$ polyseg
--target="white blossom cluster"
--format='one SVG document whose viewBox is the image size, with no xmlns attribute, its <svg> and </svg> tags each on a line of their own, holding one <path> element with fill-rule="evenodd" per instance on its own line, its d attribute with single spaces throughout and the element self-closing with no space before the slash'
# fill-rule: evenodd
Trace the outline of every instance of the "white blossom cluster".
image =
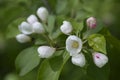
<svg viewBox="0 0 120 80">
<path fill-rule="evenodd" d="M 17 41 L 21 43 L 25 43 L 31 41 L 31 37 L 29 35 L 33 33 L 41 34 L 45 33 L 45 29 L 43 25 L 41 24 L 47 21 L 49 13 L 48 12 L 46 8 L 42 7 L 41 7 L 37 10 L 36 14 L 38 15 L 36 16 L 37 15 L 35 15 L 33 14 L 28 17 L 26 21 L 23 22 L 19 25 L 19 29 L 21 33 L 22 34 L 18 34 L 16 37 Z M 82 52 L 83 42 L 81 38 L 75 35 L 72 35 L 73 28 L 72 24 L 68 21 L 63 21 L 63 23 L 60 27 L 61 32 L 66 35 L 68 35 L 68 38 L 66 40 L 66 49 L 71 57 L 72 57 L 71 60 L 73 64 L 78 66 L 83 67 L 86 65 L 86 59 L 84 53 Z M 55 52 L 56 50 L 57 49 L 51 46 L 39 46 L 37 50 L 39 54 L 40 57 L 43 58 L 50 58 Z M 100 68 L 104 66 L 108 61 L 108 60 L 107 56 L 103 54 L 98 52 L 94 52 L 92 56 L 93 56 L 93 60 L 97 67 L 98 66 Z M 91 29 L 92 29 L 96 27 L 96 19 L 93 17 L 91 17 L 86 20 L 87 26 Z M 41 20 L 41 23 L 38 19 L 39 18 Z M 37 19 L 37 17 L 38 16 L 38 17 Z"/>
<path fill-rule="evenodd" d="M 36 13 L 37 15 L 38 16 L 35 15 L 33 14 L 28 17 L 26 21 L 22 22 L 18 27 L 21 33 L 22 34 L 18 34 L 16 37 L 17 41 L 21 43 L 25 43 L 31 41 L 31 37 L 28 35 L 35 33 L 40 34 L 44 34 L 45 32 L 44 26 L 41 24 L 44 23 L 47 21 L 48 17 L 49 14 L 47 9 L 45 7 L 41 7 L 39 8 L 38 9 Z M 37 51 L 38 51 L 40 57 L 43 58 L 48 58 L 52 56 L 56 49 L 52 47 L 48 46 L 39 46 Z M 39 18 L 41 20 L 41 23 L 38 19 Z M 39 17 L 37 18 L 37 16 Z"/>
<path fill-rule="evenodd" d="M 72 55 L 72 60 L 71 58 L 72 63 L 78 66 L 83 67 L 85 66 L 86 62 L 85 55 L 81 52 L 83 44 L 82 39 L 74 35 L 70 35 L 70 33 L 71 33 L 73 28 L 72 27 L 71 23 L 67 21 L 63 21 L 63 25 L 61 25 L 60 29 L 62 30 L 60 31 L 67 35 L 69 35 L 67 39 L 66 40 L 66 49 L 69 53 L 71 57 Z M 103 54 L 98 52 L 94 52 L 93 55 L 93 60 L 97 67 L 98 66 L 100 68 L 104 66 L 108 61 L 108 57 L 107 56 Z M 86 22 L 87 22 L 87 24 L 91 29 L 96 27 L 96 22 L 95 18 L 91 17 L 89 18 L 88 18 Z"/>
</svg>

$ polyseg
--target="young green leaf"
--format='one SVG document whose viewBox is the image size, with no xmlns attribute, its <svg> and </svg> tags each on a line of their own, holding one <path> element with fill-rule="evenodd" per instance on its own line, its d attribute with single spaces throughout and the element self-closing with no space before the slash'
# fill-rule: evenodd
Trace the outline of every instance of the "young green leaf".
<svg viewBox="0 0 120 80">
<path fill-rule="evenodd" d="M 93 48 L 95 51 L 99 51 L 105 54 L 107 53 L 106 50 L 106 41 L 103 35 L 99 34 L 93 34 L 88 37 L 88 42 L 89 46 Z"/>
<path fill-rule="evenodd" d="M 40 61 L 40 59 L 37 52 L 37 47 L 31 47 L 29 48 L 28 48 L 22 51 L 17 57 L 15 63 L 17 69 L 20 70 L 20 76 L 22 76 L 26 74 L 36 67 L 36 65 L 37 67 Z"/>
<path fill-rule="evenodd" d="M 60 56 L 56 56 L 52 58 L 44 60 L 40 67 L 38 75 L 38 80 L 58 80 L 60 73 L 65 63 L 66 63 L 70 56 L 69 55 L 67 52 L 64 52 L 64 54 Z M 59 52 L 54 53 L 56 54 Z"/>
<path fill-rule="evenodd" d="M 50 33 L 50 35 L 53 31 L 55 23 L 55 18 L 57 18 L 53 15 L 49 15 L 48 20 L 48 29 L 50 30 L 48 30 Z"/>
</svg>

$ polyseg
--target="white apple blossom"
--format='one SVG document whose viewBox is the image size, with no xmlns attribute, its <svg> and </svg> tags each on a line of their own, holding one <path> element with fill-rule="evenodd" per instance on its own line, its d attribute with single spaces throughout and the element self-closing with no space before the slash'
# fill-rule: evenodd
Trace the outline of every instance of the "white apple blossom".
<svg viewBox="0 0 120 80">
<path fill-rule="evenodd" d="M 60 28 L 60 29 L 63 33 L 68 35 L 69 34 L 71 33 L 73 28 L 72 27 L 71 23 L 67 21 L 63 21 L 63 23 Z"/>
<path fill-rule="evenodd" d="M 27 22 L 30 24 L 32 24 L 36 22 L 38 22 L 38 20 L 36 16 L 32 14 L 33 15 L 31 15 L 27 18 Z"/>
<path fill-rule="evenodd" d="M 84 67 L 86 62 L 85 57 L 82 53 L 78 54 L 77 54 L 73 56 L 72 57 L 72 63 L 75 65 L 82 67 Z"/>
<path fill-rule="evenodd" d="M 32 41 L 30 40 L 32 39 L 28 36 L 24 34 L 19 34 L 16 36 L 16 40 L 21 43 L 24 43 Z"/>
<path fill-rule="evenodd" d="M 66 40 L 66 49 L 70 54 L 70 56 L 76 55 L 77 54 L 81 51 L 82 47 L 82 40 L 78 37 L 74 35 L 70 35 Z"/>
<path fill-rule="evenodd" d="M 32 24 L 33 28 L 33 32 L 36 33 L 44 33 L 45 31 L 43 26 L 40 22 L 36 22 Z"/>
<path fill-rule="evenodd" d="M 33 33 L 32 25 L 30 25 L 30 24 L 26 22 L 22 22 L 19 26 L 19 30 L 24 34 L 28 35 Z"/>
<path fill-rule="evenodd" d="M 48 46 L 40 46 L 37 51 L 38 51 L 40 57 L 43 58 L 49 58 L 53 55 L 56 50 L 55 48 Z"/>
<path fill-rule="evenodd" d="M 102 67 L 108 62 L 108 57 L 105 55 L 101 53 L 95 52 L 93 53 L 93 57 L 94 63 L 95 63 L 97 67 L 101 68 Z"/>
<path fill-rule="evenodd" d="M 97 23 L 96 18 L 92 17 L 89 17 L 86 22 L 88 27 L 91 29 L 97 28 L 96 27 Z"/>
<path fill-rule="evenodd" d="M 44 22 L 46 22 L 48 18 L 49 12 L 48 14 L 48 10 L 44 7 L 40 7 L 39 9 L 38 7 L 37 13 L 38 17 Z"/>
</svg>

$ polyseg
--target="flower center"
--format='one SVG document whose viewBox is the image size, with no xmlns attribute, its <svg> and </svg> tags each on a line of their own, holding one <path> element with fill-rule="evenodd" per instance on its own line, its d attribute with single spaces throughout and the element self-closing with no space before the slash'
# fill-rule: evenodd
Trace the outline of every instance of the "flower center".
<svg viewBox="0 0 120 80">
<path fill-rule="evenodd" d="M 79 47 L 79 43 L 77 41 L 73 41 L 72 46 L 74 48 L 78 48 Z"/>
</svg>

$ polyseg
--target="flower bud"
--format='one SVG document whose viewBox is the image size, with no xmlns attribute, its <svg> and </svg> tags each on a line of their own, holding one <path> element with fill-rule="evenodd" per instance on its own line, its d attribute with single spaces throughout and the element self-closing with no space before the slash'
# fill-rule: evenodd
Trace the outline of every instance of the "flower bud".
<svg viewBox="0 0 120 80">
<path fill-rule="evenodd" d="M 19 34 L 16 36 L 16 40 L 21 43 L 24 43 L 32 41 L 30 40 L 32 39 L 28 36 L 24 34 Z"/>
<path fill-rule="evenodd" d="M 87 22 L 87 26 L 91 29 L 92 29 L 96 28 L 97 22 L 96 23 L 96 18 L 92 17 L 88 18 L 86 22 Z"/>
<path fill-rule="evenodd" d="M 47 9 L 44 7 L 40 7 L 39 9 L 38 7 L 37 13 L 38 17 L 44 22 L 46 22 L 48 17 L 48 13 L 49 14 Z"/>
<path fill-rule="evenodd" d="M 39 56 L 42 58 L 50 58 L 56 50 L 55 48 L 47 46 L 40 46 L 38 49 Z"/>
<path fill-rule="evenodd" d="M 37 17 L 35 15 L 31 15 L 27 18 L 27 22 L 30 24 L 32 24 L 38 21 Z"/>
<path fill-rule="evenodd" d="M 27 34 L 28 35 L 33 33 L 33 31 L 32 27 L 29 23 L 25 22 L 22 22 L 20 26 L 19 24 L 19 29 L 23 34 Z"/>
<path fill-rule="evenodd" d="M 81 53 L 73 56 L 72 57 L 72 63 L 75 65 L 82 67 L 84 67 L 86 62 L 85 60 L 85 56 Z"/>
<path fill-rule="evenodd" d="M 72 31 L 72 27 L 71 23 L 67 21 L 63 21 L 63 23 L 60 28 L 60 29 L 63 33 L 67 35 L 71 33 Z"/>
<path fill-rule="evenodd" d="M 44 33 L 45 31 L 42 24 L 40 22 L 36 22 L 32 24 L 34 33 Z"/>
<path fill-rule="evenodd" d="M 100 68 L 104 66 L 108 61 L 108 57 L 105 55 L 101 53 L 96 52 L 94 53 L 93 54 L 93 58 L 94 62 L 96 65 L 96 66 Z"/>
</svg>

